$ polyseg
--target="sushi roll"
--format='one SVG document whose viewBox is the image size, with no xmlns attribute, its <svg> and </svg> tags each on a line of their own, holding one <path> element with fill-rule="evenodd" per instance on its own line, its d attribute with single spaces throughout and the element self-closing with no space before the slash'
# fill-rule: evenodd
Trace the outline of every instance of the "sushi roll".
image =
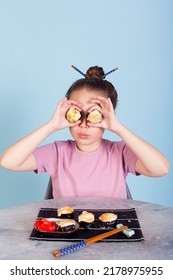
<svg viewBox="0 0 173 280">
<path fill-rule="evenodd" d="M 66 232 L 75 230 L 75 226 L 76 224 L 75 220 L 71 219 L 63 219 L 59 222 L 58 223 L 58 231 L 62 232 Z"/>
<path fill-rule="evenodd" d="M 72 207 L 68 206 L 63 206 L 65 207 L 59 208 L 58 207 L 57 214 L 58 217 L 63 219 L 64 218 L 69 218 L 69 219 L 73 217 L 74 209 Z"/>
<path fill-rule="evenodd" d="M 68 121 L 72 123 L 76 122 L 81 118 L 81 114 L 79 110 L 75 108 L 71 107 L 73 108 L 70 108 L 67 112 L 66 117 Z"/>
<path fill-rule="evenodd" d="M 93 213 L 85 211 L 84 211 L 78 216 L 78 220 L 80 227 L 85 228 L 89 228 L 93 223 L 95 219 L 95 217 Z"/>
<path fill-rule="evenodd" d="M 88 114 L 87 121 L 89 121 L 89 122 L 94 124 L 97 123 L 101 122 L 102 120 L 102 114 L 96 109 L 94 110 L 90 113 Z"/>
<path fill-rule="evenodd" d="M 100 221 L 101 227 L 107 228 L 114 227 L 115 223 L 117 219 L 117 215 L 113 213 L 103 213 L 100 217 L 99 215 L 99 219 Z"/>
</svg>

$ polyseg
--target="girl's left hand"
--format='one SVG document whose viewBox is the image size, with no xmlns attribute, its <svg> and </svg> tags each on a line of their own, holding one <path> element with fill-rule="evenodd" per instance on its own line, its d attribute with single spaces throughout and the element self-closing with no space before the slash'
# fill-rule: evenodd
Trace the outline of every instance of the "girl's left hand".
<svg viewBox="0 0 173 280">
<path fill-rule="evenodd" d="M 100 123 L 94 124 L 87 122 L 87 125 L 91 127 L 99 127 L 115 132 L 119 123 L 118 119 L 116 117 L 114 109 L 111 101 L 110 98 L 105 98 L 101 96 L 98 96 L 98 97 L 91 100 L 91 104 L 92 102 L 93 104 L 88 111 L 88 113 L 92 112 L 95 109 L 97 109 L 102 113 L 103 117 L 102 121 Z"/>
</svg>

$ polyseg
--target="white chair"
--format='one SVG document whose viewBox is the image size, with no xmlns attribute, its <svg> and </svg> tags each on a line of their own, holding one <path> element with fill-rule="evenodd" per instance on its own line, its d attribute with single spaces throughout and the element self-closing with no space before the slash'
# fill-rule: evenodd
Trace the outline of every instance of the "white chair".
<svg viewBox="0 0 173 280">
<path fill-rule="evenodd" d="M 48 184 L 44 199 L 53 199 L 52 188 L 52 181 L 50 177 Z M 126 182 L 127 197 L 127 199 L 133 199 L 129 188 Z"/>
</svg>

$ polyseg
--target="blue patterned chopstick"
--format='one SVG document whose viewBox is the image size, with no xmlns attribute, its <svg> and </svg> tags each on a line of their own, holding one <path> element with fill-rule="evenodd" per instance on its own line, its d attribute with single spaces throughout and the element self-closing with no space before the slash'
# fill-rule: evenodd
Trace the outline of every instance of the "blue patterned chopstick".
<svg viewBox="0 0 173 280">
<path fill-rule="evenodd" d="M 118 67 L 115 68 L 105 74 L 104 77 L 105 77 L 115 71 L 118 70 Z"/>
<path fill-rule="evenodd" d="M 124 226 L 119 228 L 100 234 L 96 236 L 82 241 L 69 246 L 59 250 L 55 250 L 53 253 L 55 257 L 57 257 L 62 256 L 66 254 L 74 251 L 84 247 L 87 245 L 89 245 L 102 239 L 118 233 L 123 231 L 129 228 L 126 226 Z"/>
<path fill-rule="evenodd" d="M 73 65 L 70 66 L 73 68 L 78 72 L 85 77 L 87 76 L 81 71 Z"/>
</svg>

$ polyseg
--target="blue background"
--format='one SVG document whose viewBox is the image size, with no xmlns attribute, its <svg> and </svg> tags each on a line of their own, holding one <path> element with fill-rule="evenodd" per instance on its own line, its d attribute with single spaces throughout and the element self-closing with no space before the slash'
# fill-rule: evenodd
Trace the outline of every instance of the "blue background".
<svg viewBox="0 0 173 280">
<path fill-rule="evenodd" d="M 119 103 L 117 109 L 118 118 L 123 124 L 162 151 L 172 163 L 173 159 L 172 155 L 173 131 L 172 127 L 173 115 L 172 111 L 173 89 L 172 69 L 173 65 L 173 34 L 172 30 L 173 20 L 172 14 L 173 8 L 173 2 L 168 0 L 111 0 L 105 1 L 59 0 L 0 0 L 0 128 L 0 154 L 10 145 L 49 120 L 55 109 L 57 103 L 65 94 L 72 82 L 81 77 L 78 73 L 71 68 L 72 63 L 85 72 L 91 66 L 97 65 L 103 67 L 106 72 L 118 66 L 120 70 L 107 77 L 117 89 L 119 96 Z M 48 174 L 35 175 L 31 172 L 17 173 L 0 168 L 0 208 L 36 201 L 43 199 L 48 180 Z M 173 207 L 173 174 L 172 170 L 163 178 L 147 178 L 143 176 L 137 177 L 129 175 L 127 180 L 134 199 L 152 202 Z M 72 139 L 68 130 L 63 130 L 48 138 L 44 143 L 48 143 L 58 139 Z M 105 137 L 112 140 L 119 140 L 119 138 L 107 131 Z"/>
</svg>

